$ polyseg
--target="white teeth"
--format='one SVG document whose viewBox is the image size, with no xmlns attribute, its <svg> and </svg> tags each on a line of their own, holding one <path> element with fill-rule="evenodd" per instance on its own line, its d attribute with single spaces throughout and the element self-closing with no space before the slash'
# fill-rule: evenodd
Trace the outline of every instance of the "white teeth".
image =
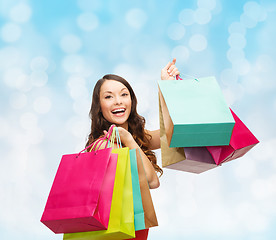
<svg viewBox="0 0 276 240">
<path fill-rule="evenodd" d="M 112 112 L 112 113 L 125 112 L 125 109 L 123 108 L 121 109 L 117 109 L 113 111 Z"/>
</svg>

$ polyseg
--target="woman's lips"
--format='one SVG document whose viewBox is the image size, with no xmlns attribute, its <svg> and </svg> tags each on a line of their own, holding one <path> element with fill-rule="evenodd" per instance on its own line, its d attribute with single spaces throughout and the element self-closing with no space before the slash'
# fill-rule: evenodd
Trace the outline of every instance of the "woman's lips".
<svg viewBox="0 0 276 240">
<path fill-rule="evenodd" d="M 125 108 L 118 108 L 116 109 L 115 109 L 111 111 L 113 115 L 117 116 L 118 117 L 123 116 L 126 110 Z"/>
</svg>

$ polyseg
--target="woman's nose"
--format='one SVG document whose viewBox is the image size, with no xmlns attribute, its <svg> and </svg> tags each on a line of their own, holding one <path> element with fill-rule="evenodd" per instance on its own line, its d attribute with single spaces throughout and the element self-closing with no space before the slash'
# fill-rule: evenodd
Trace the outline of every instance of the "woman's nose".
<svg viewBox="0 0 276 240">
<path fill-rule="evenodd" d="M 118 105 L 122 103 L 121 99 L 118 95 L 115 99 L 115 104 Z"/>
</svg>

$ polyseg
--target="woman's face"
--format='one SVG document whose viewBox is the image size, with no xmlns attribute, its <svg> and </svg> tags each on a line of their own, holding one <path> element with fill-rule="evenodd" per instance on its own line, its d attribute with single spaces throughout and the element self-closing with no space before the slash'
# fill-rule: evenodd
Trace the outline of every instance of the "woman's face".
<svg viewBox="0 0 276 240">
<path fill-rule="evenodd" d="M 100 104 L 102 113 L 104 118 L 111 123 L 115 124 L 115 125 L 123 127 L 127 129 L 128 127 L 128 123 L 127 121 L 131 111 L 131 98 L 130 93 L 126 86 L 120 82 L 113 80 L 106 80 L 102 85 L 100 89 Z"/>
</svg>

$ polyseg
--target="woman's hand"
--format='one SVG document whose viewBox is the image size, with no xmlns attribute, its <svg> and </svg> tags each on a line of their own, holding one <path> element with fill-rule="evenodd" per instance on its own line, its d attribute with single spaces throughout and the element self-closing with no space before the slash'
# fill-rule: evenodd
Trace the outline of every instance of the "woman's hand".
<svg viewBox="0 0 276 240">
<path fill-rule="evenodd" d="M 130 132 L 128 132 L 125 128 L 121 127 L 117 127 L 119 133 L 120 139 L 123 145 L 125 146 L 132 147 L 134 144 L 136 148 L 136 144 L 137 145 Z M 104 131 L 105 136 L 107 133 L 107 131 Z M 115 141 L 116 143 L 116 139 L 115 137 Z"/>
<path fill-rule="evenodd" d="M 161 71 L 161 80 L 174 80 L 176 76 L 180 74 L 180 73 L 175 65 L 176 61 L 176 58 L 174 58 L 173 61 L 168 63 Z"/>
</svg>

